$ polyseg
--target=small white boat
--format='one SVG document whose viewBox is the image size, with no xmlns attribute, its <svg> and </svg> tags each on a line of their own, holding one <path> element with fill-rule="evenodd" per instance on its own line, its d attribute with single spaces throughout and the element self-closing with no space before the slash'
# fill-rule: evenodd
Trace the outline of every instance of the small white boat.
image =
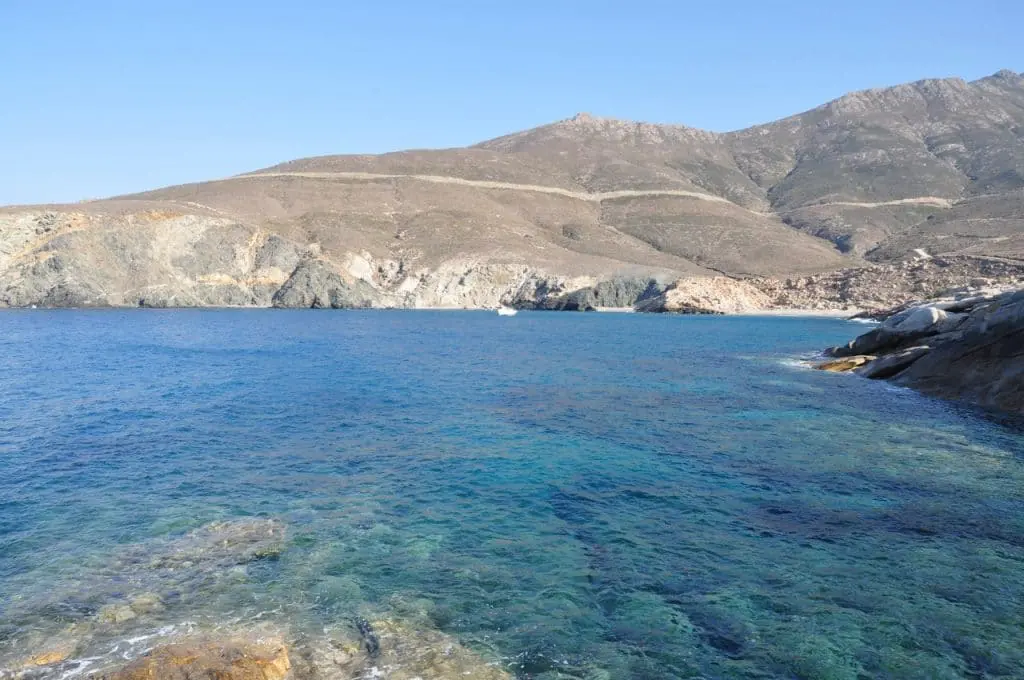
<svg viewBox="0 0 1024 680">
<path fill-rule="evenodd" d="M 500 306 L 497 310 L 498 316 L 512 316 L 516 315 L 517 311 L 516 309 L 505 306 Z"/>
</svg>

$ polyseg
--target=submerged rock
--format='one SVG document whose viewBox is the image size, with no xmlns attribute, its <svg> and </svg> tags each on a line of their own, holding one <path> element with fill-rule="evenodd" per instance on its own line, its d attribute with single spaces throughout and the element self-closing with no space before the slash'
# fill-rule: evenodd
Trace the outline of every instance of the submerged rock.
<svg viewBox="0 0 1024 680">
<path fill-rule="evenodd" d="M 95 676 L 99 680 L 282 680 L 288 676 L 291 666 L 287 647 L 279 641 L 219 640 L 197 640 L 160 646 L 121 669 Z"/>
<path fill-rule="evenodd" d="M 136 618 L 137 615 L 129 605 L 116 605 L 112 604 L 103 607 L 97 615 L 97 620 L 102 623 L 119 624 Z"/>
<path fill-rule="evenodd" d="M 467 677 L 476 680 L 512 680 L 512 675 L 501 667 L 497 660 L 488 660 L 463 646 L 454 638 L 432 628 L 386 619 L 363 621 L 358 625 L 358 630 L 334 635 L 310 644 L 303 652 L 303 667 L 299 669 L 298 677 L 350 679 L 379 677 L 391 680 L 460 680 Z M 355 637 L 358 632 L 361 641 Z"/>
<path fill-rule="evenodd" d="M 77 637 L 112 634 L 116 630 L 149 626 L 158 620 L 166 620 L 167 612 L 200 606 L 210 597 L 244 580 L 246 565 L 257 560 L 276 557 L 284 550 L 287 533 L 285 524 L 275 519 L 247 518 L 213 522 L 177 537 L 154 539 L 123 547 L 102 563 L 84 565 L 60 587 L 48 592 L 41 591 L 21 599 L 5 611 L 5 617 L 16 625 L 30 627 L 43 620 L 58 625 L 72 624 L 78 627 Z"/>
<path fill-rule="evenodd" d="M 0 662 L 0 680 L 18 680 L 42 677 L 59 665 L 68 660 L 75 652 L 78 645 L 76 640 L 70 636 L 63 635 L 49 640 L 34 649 L 29 655 L 15 660 L 11 665 Z"/>
<path fill-rule="evenodd" d="M 165 545 L 150 543 L 140 544 L 129 550 L 121 560 L 122 564 L 141 564 L 152 569 L 175 569 L 203 564 L 225 566 L 240 564 L 263 558 L 277 556 L 283 551 L 286 534 L 286 526 L 276 519 L 243 519 L 212 522 L 171 541 Z"/>
</svg>

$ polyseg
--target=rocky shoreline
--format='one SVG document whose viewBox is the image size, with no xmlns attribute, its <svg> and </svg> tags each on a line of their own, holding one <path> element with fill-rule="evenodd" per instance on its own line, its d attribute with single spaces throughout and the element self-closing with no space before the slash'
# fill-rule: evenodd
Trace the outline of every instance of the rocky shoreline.
<svg viewBox="0 0 1024 680">
<path fill-rule="evenodd" d="M 223 680 L 343 680 L 384 677 L 395 680 L 475 678 L 481 680 L 512 680 L 507 663 L 494 655 L 471 650 L 454 637 L 437 629 L 429 615 L 429 600 L 424 605 L 397 594 L 378 606 L 351 602 L 351 607 L 365 610 L 353 616 L 341 616 L 321 627 L 296 626 L 283 616 L 251 617 L 246 621 L 212 619 L 201 615 L 203 604 L 222 583 L 263 562 L 275 560 L 290 547 L 288 526 L 276 518 L 249 518 L 213 522 L 176 537 L 133 544 L 114 554 L 100 572 L 74 582 L 67 590 L 55 589 L 38 598 L 20 599 L 9 613 L 20 632 L 0 639 L 0 680 L 42 680 L 48 678 L 81 678 L 93 680 L 183 680 L 190 678 L 216 678 Z"/>
<path fill-rule="evenodd" d="M 183 308 L 206 307 L 350 309 L 492 309 L 502 305 L 531 310 L 592 311 L 611 308 L 653 313 L 728 314 L 794 309 L 834 312 L 887 308 L 915 299 L 928 299 L 955 287 L 1024 284 L 1024 260 L 972 256 L 926 257 L 904 262 L 870 265 L 792 277 L 722 275 L 688 275 L 676 270 L 642 266 L 608 271 L 595 263 L 594 268 L 573 271 L 558 265 L 495 260 L 494 256 L 461 256 L 430 263 L 402 257 L 382 259 L 365 250 L 329 256 L 319 247 L 275 236 L 253 236 L 243 254 L 230 242 L 194 243 L 195 254 L 173 258 L 173 267 L 150 267 L 133 255 L 130 266 L 103 256 L 87 263 L 60 244 L 96 226 L 84 216 L 52 212 L 16 219 L 0 247 L 0 308 L 58 308 L 103 307 Z M 167 226 L 168 220 L 196 240 L 212 218 L 153 216 L 155 224 Z M 141 216 L 129 225 L 141 230 Z"/>
<path fill-rule="evenodd" d="M 964 291 L 949 296 L 872 312 L 864 315 L 882 321 L 879 326 L 844 345 L 825 350 L 833 359 L 817 365 L 820 370 L 854 373 L 870 379 L 883 379 L 939 397 L 971 403 L 991 410 L 1024 415 L 1024 288 L 1011 288 L 1006 290 Z"/>
</svg>

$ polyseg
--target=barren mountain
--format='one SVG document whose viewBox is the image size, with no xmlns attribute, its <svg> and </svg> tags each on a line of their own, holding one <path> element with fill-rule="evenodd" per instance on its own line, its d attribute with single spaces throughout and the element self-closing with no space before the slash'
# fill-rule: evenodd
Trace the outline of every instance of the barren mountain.
<svg viewBox="0 0 1024 680">
<path fill-rule="evenodd" d="M 490 306 L 502 301 L 559 307 L 558 299 L 608 280 L 633 282 L 602 287 L 594 302 L 621 304 L 683 276 L 794 277 L 928 255 L 1024 258 L 1024 76 L 1003 71 L 973 83 L 948 78 L 855 93 L 798 116 L 734 133 L 719 134 L 683 127 L 595 118 L 586 114 L 467 148 L 301 159 L 236 177 L 166 188 L 131 196 L 68 205 L 0 208 L 0 305 Z"/>
</svg>

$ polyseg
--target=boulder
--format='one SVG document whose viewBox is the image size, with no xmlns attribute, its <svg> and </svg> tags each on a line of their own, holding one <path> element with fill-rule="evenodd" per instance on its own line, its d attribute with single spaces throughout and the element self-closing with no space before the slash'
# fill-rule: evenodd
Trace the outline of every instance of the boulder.
<svg viewBox="0 0 1024 680">
<path fill-rule="evenodd" d="M 870 379 L 879 379 L 891 377 L 905 369 L 929 352 L 931 348 L 926 346 L 917 346 L 898 351 L 878 358 L 854 370 L 857 374 Z"/>
<path fill-rule="evenodd" d="M 857 355 L 854 356 L 830 360 L 816 365 L 814 369 L 832 372 L 849 372 L 877 358 L 875 356 L 867 355 Z"/>
<path fill-rule="evenodd" d="M 881 327 L 904 333 L 913 333 L 927 330 L 944 319 L 946 315 L 945 311 L 932 306 L 920 306 L 909 310 L 888 319 L 883 323 Z"/>
<path fill-rule="evenodd" d="M 278 641 L 204 640 L 196 640 L 160 646 L 119 670 L 99 675 L 99 680 L 283 680 L 288 674 L 291 667 L 287 647 Z"/>
<path fill-rule="evenodd" d="M 859 336 L 846 345 L 830 348 L 825 351 L 826 355 L 837 357 L 849 357 L 857 355 L 873 355 L 882 354 L 895 349 L 902 343 L 908 341 L 912 341 L 925 334 L 902 334 L 890 329 L 878 327 Z"/>
<path fill-rule="evenodd" d="M 897 310 L 885 317 L 879 328 L 893 331 L 898 327 L 908 322 L 906 331 L 910 331 L 913 326 L 921 324 L 927 314 L 930 313 L 930 308 L 919 304 L 914 305 Z M 932 321 L 925 325 L 930 326 Z M 911 322 L 911 317 L 915 318 Z"/>
<path fill-rule="evenodd" d="M 859 336 L 846 345 L 827 349 L 825 353 L 830 356 L 839 357 L 849 357 L 857 355 L 877 355 L 890 353 L 900 349 L 915 345 L 922 339 L 953 332 L 968 319 L 968 314 L 954 314 L 929 306 L 918 306 L 898 313 L 888 318 L 879 326 Z"/>
</svg>

